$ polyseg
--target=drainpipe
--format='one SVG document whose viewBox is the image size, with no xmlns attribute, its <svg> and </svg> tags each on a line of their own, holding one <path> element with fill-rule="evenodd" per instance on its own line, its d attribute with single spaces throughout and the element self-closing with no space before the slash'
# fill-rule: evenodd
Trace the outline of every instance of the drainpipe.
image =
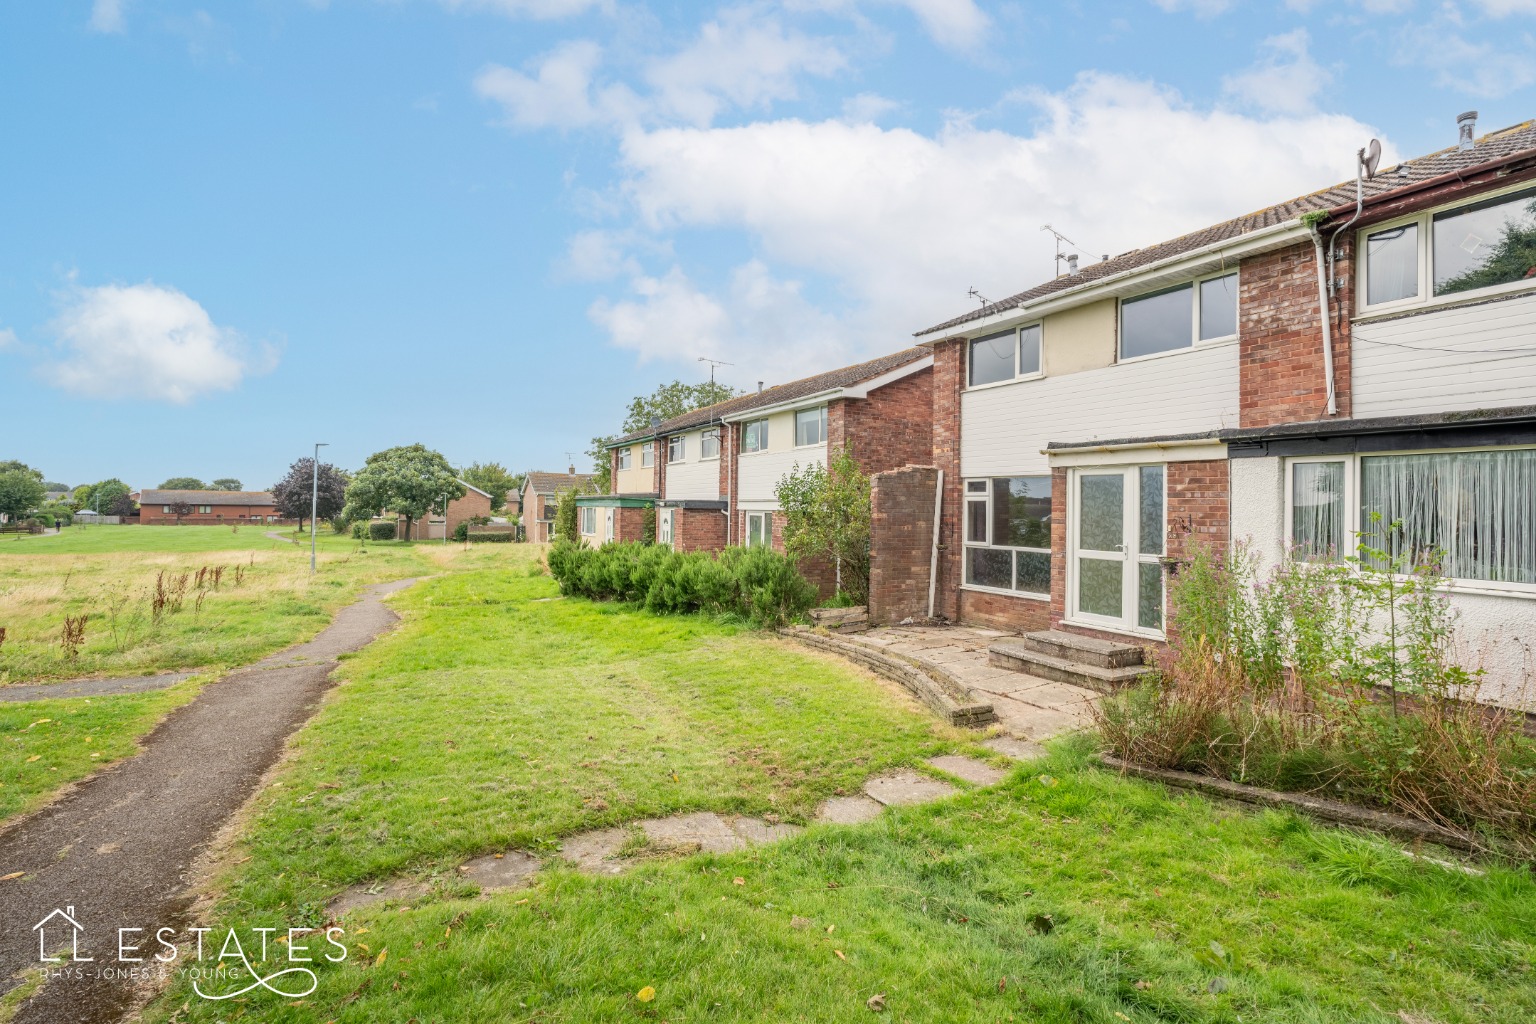
<svg viewBox="0 0 1536 1024">
<path fill-rule="evenodd" d="M 944 471 L 939 468 L 937 475 L 934 509 L 934 519 L 930 563 L 930 578 L 928 598 L 928 618 L 933 620 L 935 613 L 937 574 L 938 566 Z"/>
<path fill-rule="evenodd" d="M 1334 362 L 1332 353 L 1330 291 L 1323 239 L 1315 224 L 1309 222 L 1308 229 L 1314 241 L 1317 267 L 1319 298 L 1322 327 L 1322 337 L 1326 395 L 1326 415 L 1331 416 L 1338 415 L 1334 376 Z"/>
<path fill-rule="evenodd" d="M 729 447 L 722 447 L 721 457 L 727 457 L 728 450 L 726 494 L 727 507 L 725 513 L 727 520 L 727 546 L 734 544 L 733 520 L 734 494 L 733 473 L 736 456 L 736 432 L 733 424 L 721 422 L 722 442 L 729 440 Z"/>
</svg>

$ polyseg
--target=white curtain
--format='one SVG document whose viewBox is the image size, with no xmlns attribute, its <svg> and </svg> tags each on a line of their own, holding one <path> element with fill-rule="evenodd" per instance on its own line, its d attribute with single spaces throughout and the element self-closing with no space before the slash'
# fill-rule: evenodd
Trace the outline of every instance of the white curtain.
<svg viewBox="0 0 1536 1024">
<path fill-rule="evenodd" d="M 1504 450 L 1481 452 L 1457 452 L 1396 456 L 1372 456 L 1362 459 L 1361 530 L 1367 543 L 1418 559 L 1438 558 L 1445 576 L 1459 579 L 1527 583 L 1536 583 L 1536 450 Z M 1387 537 L 1387 526 L 1396 519 L 1404 524 L 1400 535 Z M 1378 511 L 1383 522 L 1373 528 L 1369 516 Z"/>
<path fill-rule="evenodd" d="M 1336 561 L 1352 552 L 1344 551 L 1344 496 L 1345 464 L 1341 462 L 1295 463 L 1292 468 L 1292 555 L 1301 561 Z"/>
</svg>

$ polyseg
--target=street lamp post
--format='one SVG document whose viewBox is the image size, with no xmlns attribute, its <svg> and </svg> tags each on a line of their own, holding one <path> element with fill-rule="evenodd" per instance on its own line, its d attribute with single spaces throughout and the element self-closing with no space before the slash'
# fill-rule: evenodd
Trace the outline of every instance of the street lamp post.
<svg viewBox="0 0 1536 1024">
<path fill-rule="evenodd" d="M 316 443 L 312 465 L 311 554 L 311 570 L 312 574 L 316 572 L 316 522 L 318 503 L 318 453 L 320 447 L 328 446 L 328 443 Z"/>
</svg>

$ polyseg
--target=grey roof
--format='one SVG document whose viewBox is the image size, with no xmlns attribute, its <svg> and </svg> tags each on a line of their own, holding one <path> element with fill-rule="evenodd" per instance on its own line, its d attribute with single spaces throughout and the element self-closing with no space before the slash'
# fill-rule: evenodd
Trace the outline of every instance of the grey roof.
<svg viewBox="0 0 1536 1024">
<path fill-rule="evenodd" d="M 273 498 L 270 492 L 249 491 L 195 490 L 172 490 L 146 489 L 141 492 L 139 500 L 142 505 L 161 505 L 183 502 L 196 505 L 273 505 Z"/>
<path fill-rule="evenodd" d="M 608 443 L 608 448 L 721 422 L 725 416 L 780 404 L 835 389 L 851 387 L 932 355 L 926 348 L 913 347 L 860 363 L 842 367 L 781 385 L 777 385 L 685 413 L 665 421 L 658 426 L 622 436 Z"/>
<path fill-rule="evenodd" d="M 1332 210 L 1355 202 L 1357 185 L 1353 179 L 1151 246 L 1135 250 L 1083 267 L 1076 275 L 1062 275 L 919 332 L 919 336 L 955 328 L 992 315 L 1011 311 L 1021 304 L 1241 236 L 1254 231 L 1292 221 L 1309 212 Z M 1366 200 L 1433 178 L 1536 149 L 1536 121 L 1529 121 L 1482 136 L 1471 150 L 1452 147 L 1387 168 L 1363 183 Z"/>
<path fill-rule="evenodd" d="M 524 490 L 531 488 L 534 494 L 553 495 L 563 491 L 585 487 L 593 481 L 595 474 L 589 473 L 559 473 L 532 471 L 526 475 Z"/>
</svg>

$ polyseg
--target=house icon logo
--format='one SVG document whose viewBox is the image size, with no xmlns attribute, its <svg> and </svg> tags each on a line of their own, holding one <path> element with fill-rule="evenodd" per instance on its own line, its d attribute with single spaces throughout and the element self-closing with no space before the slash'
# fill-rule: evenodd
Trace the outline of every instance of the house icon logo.
<svg viewBox="0 0 1536 1024">
<path fill-rule="evenodd" d="M 90 962 L 95 958 L 79 956 L 79 940 L 84 928 L 75 917 L 75 907 L 71 904 L 63 909 L 55 909 L 33 927 L 38 934 L 39 944 L 39 961 L 46 963 L 62 963 L 62 957 L 47 955 L 48 944 L 47 937 L 50 931 L 58 937 L 66 928 L 70 933 L 71 959 L 78 962 Z"/>
</svg>

